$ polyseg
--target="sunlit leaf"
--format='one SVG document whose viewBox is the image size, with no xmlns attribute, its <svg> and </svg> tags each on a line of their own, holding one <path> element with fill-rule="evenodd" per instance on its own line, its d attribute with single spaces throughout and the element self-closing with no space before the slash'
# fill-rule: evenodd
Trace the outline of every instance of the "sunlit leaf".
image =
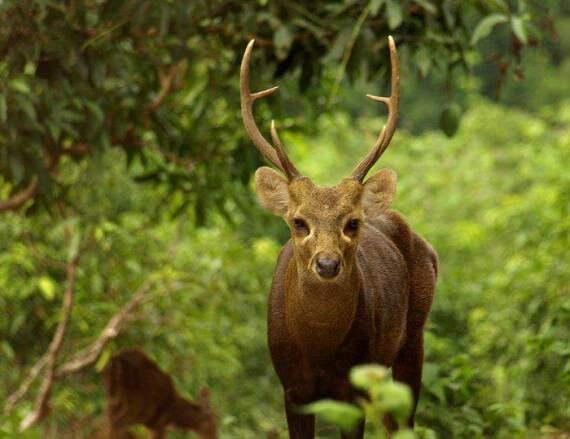
<svg viewBox="0 0 570 439">
<path fill-rule="evenodd" d="M 496 25 L 508 22 L 508 17 L 503 14 L 491 14 L 480 21 L 473 32 L 471 39 L 471 44 L 474 45 L 480 40 L 488 36 Z"/>
<path fill-rule="evenodd" d="M 273 40 L 276 50 L 277 57 L 280 59 L 284 59 L 287 55 L 292 44 L 294 35 L 287 26 L 281 25 L 277 31 L 275 32 Z"/>
<path fill-rule="evenodd" d="M 28 84 L 24 79 L 15 77 L 17 78 L 12 79 L 8 84 L 10 88 L 20 93 L 25 94 L 30 94 L 31 90 Z"/>
<path fill-rule="evenodd" d="M 378 13 L 380 9 L 385 2 L 387 0 L 371 0 L 370 3 L 370 13 L 372 16 L 376 16 Z"/>
<path fill-rule="evenodd" d="M 524 24 L 521 18 L 516 16 L 511 18 L 511 27 L 513 32 L 516 36 L 523 44 L 527 44 L 527 37 Z"/>
<path fill-rule="evenodd" d="M 417 437 L 412 430 L 402 430 L 397 432 L 392 436 L 392 439 L 414 439 Z"/>
<path fill-rule="evenodd" d="M 373 386 L 382 382 L 389 376 L 389 372 L 385 367 L 378 365 L 360 365 L 352 368 L 350 372 L 350 382 L 356 387 L 363 390 L 369 390 Z"/>
<path fill-rule="evenodd" d="M 38 281 L 38 285 L 42 294 L 47 300 L 52 301 L 55 296 L 56 289 L 57 287 L 55 282 L 50 277 L 46 276 L 41 276 Z"/>
<path fill-rule="evenodd" d="M 362 420 L 364 415 L 361 409 L 351 404 L 332 400 L 322 400 L 304 406 L 301 411 L 306 414 L 313 414 L 319 416 L 328 421 L 338 426 L 344 432 L 350 432 L 354 430 Z"/>
<path fill-rule="evenodd" d="M 400 26 L 403 20 L 403 13 L 402 6 L 400 2 L 395 0 L 386 0 L 387 4 L 386 12 L 388 20 L 388 25 L 391 30 L 395 29 Z"/>
</svg>

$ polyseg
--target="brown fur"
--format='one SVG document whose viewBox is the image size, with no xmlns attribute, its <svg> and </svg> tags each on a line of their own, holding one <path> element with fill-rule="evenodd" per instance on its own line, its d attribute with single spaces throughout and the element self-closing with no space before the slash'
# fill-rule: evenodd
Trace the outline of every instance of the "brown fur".
<svg viewBox="0 0 570 439">
<path fill-rule="evenodd" d="M 160 369 L 145 353 L 137 349 L 128 349 L 115 354 L 110 360 L 103 373 L 107 403 L 107 415 L 108 423 L 105 437 L 112 439 L 125 439 L 134 437 L 127 430 L 134 424 L 142 424 L 150 430 L 152 438 L 165 438 L 168 427 L 194 431 L 204 439 L 217 439 L 216 416 L 209 404 L 209 394 L 205 388 L 201 393 L 199 403 L 192 402 L 179 395 L 174 387 L 171 377 Z"/>
<path fill-rule="evenodd" d="M 307 177 L 295 178 L 290 183 L 270 168 L 260 168 L 256 174 L 256 188 L 263 206 L 284 218 L 290 227 L 292 237 L 282 249 L 275 271 L 269 299 L 268 320 L 268 339 L 273 364 L 284 389 L 285 405 L 290 438 L 314 438 L 314 417 L 300 414 L 296 407 L 323 398 L 333 398 L 352 402 L 356 395 L 348 380 L 350 367 L 365 363 L 378 363 L 392 368 L 394 377 L 410 386 L 415 399 L 414 412 L 420 393 L 423 358 L 423 329 L 429 313 L 434 294 L 437 274 L 437 257 L 430 245 L 413 231 L 398 213 L 388 210 L 395 193 L 396 177 L 394 171 L 382 170 L 362 184 L 355 179 L 346 179 L 334 187 L 317 187 Z M 340 270 L 334 278 L 322 278 L 315 269 L 315 260 L 324 256 L 340 260 Z M 363 425 L 353 434 L 342 437 L 363 438 Z M 349 229 L 349 220 L 359 221 L 358 231 Z M 300 219 L 307 225 L 306 229 L 298 226 Z M 409 422 L 413 426 L 413 413 Z"/>
</svg>

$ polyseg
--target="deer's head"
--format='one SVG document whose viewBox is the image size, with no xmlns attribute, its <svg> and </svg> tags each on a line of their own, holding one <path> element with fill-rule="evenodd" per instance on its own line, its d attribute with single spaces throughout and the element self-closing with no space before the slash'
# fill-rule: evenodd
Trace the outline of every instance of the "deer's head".
<svg viewBox="0 0 570 439">
<path fill-rule="evenodd" d="M 254 101 L 276 91 L 277 87 L 252 94 L 249 89 L 249 64 L 254 41 L 247 46 L 241 65 L 241 104 L 242 116 L 247 133 L 261 154 L 283 173 L 282 174 L 268 167 L 258 169 L 255 176 L 256 191 L 262 206 L 273 213 L 282 217 L 290 227 L 297 266 L 302 274 L 323 281 L 339 279 L 352 271 L 361 228 L 367 218 L 379 217 L 390 206 L 396 190 L 396 174 L 388 169 L 384 169 L 365 180 L 366 175 L 388 146 L 396 128 L 399 102 L 399 67 L 394 40 L 389 36 L 390 55 L 392 67 L 391 94 L 390 98 L 367 95 L 372 99 L 386 104 L 389 111 L 388 121 L 371 150 L 349 177 L 332 187 L 318 187 L 308 177 L 302 176 L 288 157 L 282 145 L 273 121 L 271 127 L 273 146 L 264 138 L 255 124 L 252 111 Z"/>
</svg>

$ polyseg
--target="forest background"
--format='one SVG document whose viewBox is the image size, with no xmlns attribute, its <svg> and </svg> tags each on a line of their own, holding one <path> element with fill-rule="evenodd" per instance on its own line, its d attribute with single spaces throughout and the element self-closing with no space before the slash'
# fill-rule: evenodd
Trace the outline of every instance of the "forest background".
<svg viewBox="0 0 570 439">
<path fill-rule="evenodd" d="M 344 177 L 367 151 L 385 120 L 385 109 L 365 99 L 365 93 L 387 93 L 387 34 L 395 36 L 402 64 L 402 98 L 399 131 L 377 167 L 392 167 L 399 175 L 395 207 L 437 249 L 442 266 L 437 295 L 427 330 L 423 393 L 418 414 L 421 436 L 430 438 L 549 437 L 570 430 L 570 173 L 570 5 L 563 1 L 488 0 L 371 0 L 315 1 L 310 8 L 299 1 L 68 0 L 5 0 L 0 3 L 0 399 L 5 403 L 0 432 L 9 437 L 83 437 L 100 424 L 105 406 L 100 372 L 112 353 L 123 347 L 140 346 L 169 372 L 184 395 L 192 396 L 208 385 L 219 414 L 222 438 L 258 438 L 273 430 L 285 436 L 281 389 L 271 366 L 266 345 L 266 299 L 276 256 L 289 235 L 285 223 L 260 209 L 252 189 L 252 173 L 263 162 L 242 128 L 239 110 L 239 62 L 248 39 L 256 37 L 252 90 L 280 84 L 280 93 L 256 106 L 258 125 L 266 128 L 275 117 L 291 156 L 302 171 L 322 184 L 334 184 Z M 21 422 L 35 413 L 41 384 L 51 367 L 54 375 L 49 414 L 23 434 L 17 433 Z M 51 364 L 45 355 L 64 314 L 69 316 L 61 346 Z M 320 426 L 321 436 L 331 438 L 328 425 Z M 61 307 L 65 297 L 73 297 L 73 306 Z"/>
</svg>

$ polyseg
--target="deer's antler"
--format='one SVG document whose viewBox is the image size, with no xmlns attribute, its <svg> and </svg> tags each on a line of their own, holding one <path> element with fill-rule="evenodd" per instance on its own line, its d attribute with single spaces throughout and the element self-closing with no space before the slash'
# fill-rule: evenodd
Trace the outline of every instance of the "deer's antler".
<svg viewBox="0 0 570 439">
<path fill-rule="evenodd" d="M 287 156 L 280 142 L 273 121 L 272 124 L 272 136 L 276 147 L 273 146 L 264 138 L 256 124 L 253 115 L 253 105 L 256 100 L 272 94 L 279 88 L 277 86 L 252 94 L 249 87 L 249 79 L 251 54 L 255 40 L 251 40 L 246 49 L 241 63 L 240 78 L 241 112 L 245 128 L 250 138 L 263 157 L 282 171 L 283 171 L 289 180 L 299 176 L 300 174 Z"/>
<path fill-rule="evenodd" d="M 362 161 L 358 165 L 352 173 L 352 177 L 362 182 L 368 172 L 387 148 L 394 134 L 398 119 L 400 93 L 399 88 L 399 77 L 400 73 L 396 47 L 394 39 L 389 35 L 389 43 L 391 66 L 391 97 L 385 97 L 375 96 L 368 94 L 367 97 L 373 100 L 386 104 L 389 113 L 387 123 L 383 128 L 374 146 Z"/>
</svg>

